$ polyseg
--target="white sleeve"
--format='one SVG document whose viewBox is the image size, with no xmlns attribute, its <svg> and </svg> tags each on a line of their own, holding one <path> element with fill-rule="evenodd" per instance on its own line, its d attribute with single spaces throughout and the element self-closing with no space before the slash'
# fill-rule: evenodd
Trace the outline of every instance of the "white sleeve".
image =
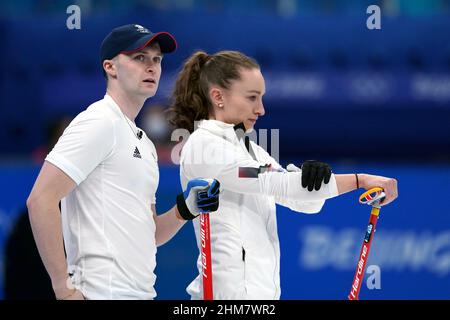
<svg viewBox="0 0 450 320">
<path fill-rule="evenodd" d="M 283 197 L 275 196 L 274 199 L 277 204 L 287 207 L 293 211 L 305 213 L 309 214 L 318 213 L 322 208 L 326 200 L 310 201 L 303 201 L 288 199 Z M 264 162 L 272 164 L 272 168 L 273 167 L 280 171 L 286 171 L 282 166 L 261 147 L 252 143 L 253 149 L 257 155 L 258 159 L 263 159 Z M 333 184 L 332 187 L 331 193 L 338 195 L 337 187 L 336 185 L 335 189 Z M 331 182 L 331 178 L 329 183 L 336 183 L 333 174 L 333 182 Z M 324 185 L 323 183 L 321 189 Z"/>
<path fill-rule="evenodd" d="M 157 167 L 158 165 L 158 154 L 155 146 L 153 142 L 145 135 L 145 140 L 146 138 L 151 148 L 151 151 L 155 159 Z M 155 193 L 151 196 L 150 203 L 156 205 L 156 193 Z M 159 182 L 159 166 L 158 168 L 158 184 Z"/>
<path fill-rule="evenodd" d="M 281 200 L 277 201 L 276 199 L 276 203 L 280 205 L 284 206 L 294 211 L 309 214 L 314 214 L 320 212 L 325 202 L 325 200 L 317 201 L 309 201 L 311 202 L 303 201 L 297 201 Z"/>
<path fill-rule="evenodd" d="M 314 190 L 310 192 L 301 186 L 301 172 L 271 171 L 262 172 L 267 163 L 263 163 L 252 159 L 237 149 L 240 146 L 235 146 L 228 142 L 225 143 L 214 139 L 203 139 L 205 138 L 187 142 L 183 149 L 181 161 L 182 170 L 187 177 L 194 178 L 200 177 L 205 178 L 213 178 L 218 179 L 221 185 L 221 189 L 244 194 L 264 194 L 269 196 L 273 196 L 277 199 L 282 199 L 292 201 L 321 201 L 338 195 L 336 182 L 333 174 L 329 183 L 325 185 L 318 191 Z"/>
<path fill-rule="evenodd" d="M 52 150 L 47 156 L 45 160 L 50 162 L 63 171 L 78 185 L 87 177 L 98 164 L 108 157 L 112 150 L 115 143 L 114 125 L 110 119 L 106 118 L 99 113 L 85 111 L 79 114 L 66 129 Z"/>
</svg>

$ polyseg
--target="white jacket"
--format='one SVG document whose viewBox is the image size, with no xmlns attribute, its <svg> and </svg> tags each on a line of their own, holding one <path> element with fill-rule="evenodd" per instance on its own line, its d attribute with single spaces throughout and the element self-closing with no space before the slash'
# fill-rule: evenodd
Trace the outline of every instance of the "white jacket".
<svg viewBox="0 0 450 320">
<path fill-rule="evenodd" d="M 214 120 L 203 120 L 189 138 L 182 149 L 180 161 L 181 181 L 184 189 L 190 179 L 200 177 L 218 179 L 221 185 L 219 211 L 210 214 L 210 230 L 214 299 L 280 299 L 280 252 L 276 218 L 276 202 L 293 210 L 306 213 L 318 213 L 323 206 L 324 200 L 338 195 L 335 177 L 332 175 L 329 184 L 323 184 L 320 190 L 310 192 L 301 186 L 301 172 L 287 172 L 262 148 L 250 141 L 252 151 L 248 152 L 242 139 L 238 138 L 233 125 Z M 199 254 L 197 262 L 199 274 L 186 289 L 193 299 L 202 299 L 203 295 L 201 258 Z M 200 251 L 200 238 L 199 219 L 195 219 L 193 223 L 197 241 Z"/>
</svg>

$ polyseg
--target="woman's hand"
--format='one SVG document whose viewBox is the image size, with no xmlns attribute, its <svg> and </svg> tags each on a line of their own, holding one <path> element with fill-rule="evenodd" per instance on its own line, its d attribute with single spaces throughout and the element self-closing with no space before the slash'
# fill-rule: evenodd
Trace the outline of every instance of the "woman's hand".
<svg viewBox="0 0 450 320">
<path fill-rule="evenodd" d="M 398 197 L 398 193 L 397 180 L 393 178 L 391 178 L 380 176 L 365 174 L 358 174 L 360 186 L 361 187 L 367 190 L 375 187 L 379 187 L 383 188 L 386 195 L 385 199 L 380 203 L 380 207 L 386 205 L 393 201 Z"/>
</svg>

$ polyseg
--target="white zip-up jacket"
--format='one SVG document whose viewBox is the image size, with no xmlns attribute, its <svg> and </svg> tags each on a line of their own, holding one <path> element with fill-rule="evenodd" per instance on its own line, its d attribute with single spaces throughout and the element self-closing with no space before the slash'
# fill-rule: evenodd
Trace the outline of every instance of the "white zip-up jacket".
<svg viewBox="0 0 450 320">
<path fill-rule="evenodd" d="M 238 138 L 233 125 L 214 120 L 203 120 L 189 138 L 183 147 L 180 159 L 180 173 L 183 190 L 190 179 L 201 177 L 218 179 L 221 185 L 219 211 L 210 214 L 210 230 L 214 299 L 280 299 L 280 252 L 276 218 L 276 202 L 295 211 L 307 213 L 316 213 L 320 211 L 325 200 L 338 195 L 336 181 L 333 173 L 328 184 L 322 184 L 320 191 L 311 192 L 301 186 L 301 172 L 287 172 L 262 148 L 251 141 L 248 151 L 242 138 Z M 201 255 L 196 260 L 199 274 L 186 289 L 193 299 L 202 299 L 203 295 Z M 193 224 L 200 253 L 200 232 L 199 219 L 195 219 Z"/>
</svg>

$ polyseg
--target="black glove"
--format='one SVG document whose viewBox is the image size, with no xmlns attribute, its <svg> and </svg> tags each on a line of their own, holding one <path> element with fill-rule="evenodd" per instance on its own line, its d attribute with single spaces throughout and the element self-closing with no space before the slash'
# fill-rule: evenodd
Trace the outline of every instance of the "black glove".
<svg viewBox="0 0 450 320">
<path fill-rule="evenodd" d="M 323 181 L 327 185 L 329 181 L 331 176 L 332 171 L 330 166 L 326 163 L 314 160 L 308 160 L 303 163 L 301 167 L 302 173 L 302 187 L 304 188 L 308 187 L 308 191 L 312 191 L 314 188 L 317 192 L 320 188 Z"/>
</svg>

